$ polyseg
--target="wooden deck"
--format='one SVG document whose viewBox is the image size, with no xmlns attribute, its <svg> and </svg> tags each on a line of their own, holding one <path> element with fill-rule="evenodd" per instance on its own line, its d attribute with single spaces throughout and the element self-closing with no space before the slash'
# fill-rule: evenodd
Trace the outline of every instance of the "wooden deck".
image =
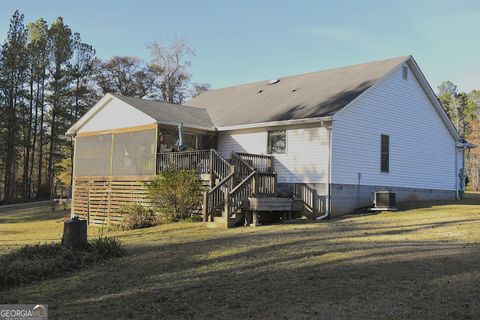
<svg viewBox="0 0 480 320">
<path fill-rule="evenodd" d="M 207 150 L 158 154 L 156 167 L 157 173 L 166 170 L 195 170 L 208 190 L 204 193 L 202 209 L 204 223 L 227 228 L 239 224 L 244 216 L 245 211 L 257 212 L 266 211 L 276 211 L 293 212 L 306 211 L 314 214 L 321 205 L 314 190 L 303 185 L 296 186 L 294 192 L 294 199 L 278 198 L 277 178 L 273 165 L 273 156 L 238 153 L 233 153 L 228 161 L 213 150 Z M 140 203 L 146 206 L 150 205 L 147 198 L 147 187 L 154 175 L 149 176 L 110 176 L 74 177 L 74 185 L 72 215 L 77 215 L 93 224 L 117 224 L 123 220 L 122 207 L 135 203 Z"/>
</svg>

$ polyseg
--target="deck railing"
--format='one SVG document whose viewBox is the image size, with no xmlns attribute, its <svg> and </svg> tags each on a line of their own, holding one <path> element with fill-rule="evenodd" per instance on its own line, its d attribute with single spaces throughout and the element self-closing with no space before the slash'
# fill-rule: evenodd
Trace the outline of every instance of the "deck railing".
<svg viewBox="0 0 480 320">
<path fill-rule="evenodd" d="M 253 154 L 249 153 L 236 152 L 235 154 L 244 160 L 252 166 L 254 167 L 257 172 L 273 173 L 274 172 L 273 163 L 273 157 L 270 155 Z"/>
<path fill-rule="evenodd" d="M 318 195 L 316 190 L 305 184 L 294 184 L 293 195 L 295 199 L 301 199 L 303 202 L 304 209 L 306 213 L 317 214 L 321 213 L 325 211 L 326 203 L 326 197 Z"/>
<path fill-rule="evenodd" d="M 257 197 L 276 197 L 277 195 L 277 178 L 276 174 L 272 173 L 257 172 L 255 179 L 255 184 L 256 188 L 255 193 Z"/>
<path fill-rule="evenodd" d="M 211 156 L 211 150 L 197 150 L 193 151 L 175 152 L 161 153 L 157 154 L 157 173 L 168 170 L 194 170 L 198 173 L 202 174 L 205 173 L 209 173 L 210 168 Z"/>
<path fill-rule="evenodd" d="M 273 169 L 273 156 L 232 152 L 231 163 L 227 161 L 220 155 L 214 149 L 194 151 L 161 153 L 157 157 L 157 173 L 162 171 L 171 170 L 194 170 L 200 174 L 211 174 L 212 178 L 211 189 L 204 194 L 204 202 L 203 213 L 205 222 L 209 221 L 210 217 L 214 215 L 216 211 L 223 209 L 223 212 L 227 218 L 227 223 L 232 214 L 238 212 L 242 208 L 244 201 L 253 196 L 258 197 L 273 197 L 277 195 L 277 186 L 276 175 Z M 213 187 L 215 177 L 221 180 Z"/>
<path fill-rule="evenodd" d="M 232 165 L 217 153 L 213 148 L 209 150 L 201 150 L 177 152 L 158 153 L 157 158 L 157 173 L 168 170 L 194 170 L 200 174 L 213 174 L 221 180 L 225 178 L 232 170 Z"/>
</svg>

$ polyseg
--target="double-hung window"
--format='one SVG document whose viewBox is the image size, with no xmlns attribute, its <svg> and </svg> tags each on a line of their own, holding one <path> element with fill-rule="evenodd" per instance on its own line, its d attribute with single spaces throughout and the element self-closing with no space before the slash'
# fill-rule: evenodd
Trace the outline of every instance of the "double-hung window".
<svg viewBox="0 0 480 320">
<path fill-rule="evenodd" d="M 287 145 L 286 140 L 286 130 L 273 130 L 268 132 L 267 153 L 270 154 L 285 154 L 286 152 Z"/>
</svg>

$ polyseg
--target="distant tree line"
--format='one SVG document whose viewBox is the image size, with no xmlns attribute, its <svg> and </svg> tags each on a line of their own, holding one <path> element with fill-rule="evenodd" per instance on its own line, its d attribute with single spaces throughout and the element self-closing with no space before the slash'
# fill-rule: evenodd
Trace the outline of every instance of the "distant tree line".
<svg viewBox="0 0 480 320">
<path fill-rule="evenodd" d="M 473 90 L 467 93 L 459 91 L 457 85 L 449 81 L 445 81 L 438 86 L 438 97 L 444 108 L 460 135 L 469 142 L 478 146 L 478 148 L 471 149 L 466 152 L 466 173 L 468 177 L 468 182 L 467 189 L 473 191 L 480 191 L 480 90 Z"/>
<path fill-rule="evenodd" d="M 95 48 L 81 39 L 80 34 L 72 31 L 61 16 L 49 25 L 43 18 L 25 25 L 23 15 L 16 11 L 11 18 L 9 30 L 0 50 L 0 202 L 9 202 L 50 198 L 57 186 L 70 186 L 72 180 L 73 140 L 65 135 L 66 130 L 72 125 L 105 93 L 113 93 L 174 103 L 181 103 L 187 98 L 208 90 L 209 84 L 192 84 L 189 58 L 196 54 L 182 39 L 175 39 L 168 46 L 158 41 L 149 45 L 152 60 L 147 62 L 133 56 L 116 56 L 104 62 L 96 57 Z"/>
</svg>

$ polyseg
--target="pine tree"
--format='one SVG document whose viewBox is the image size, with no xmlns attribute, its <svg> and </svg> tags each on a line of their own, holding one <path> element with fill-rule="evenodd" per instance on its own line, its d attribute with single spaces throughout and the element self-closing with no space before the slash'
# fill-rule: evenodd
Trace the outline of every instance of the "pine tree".
<svg viewBox="0 0 480 320">
<path fill-rule="evenodd" d="M 27 35 L 23 20 L 23 15 L 16 11 L 12 17 L 6 41 L 2 47 L 0 59 L 0 75 L 1 87 L 3 91 L 2 126 L 3 127 L 1 144 L 3 152 L 4 178 L 4 200 L 10 202 L 15 199 L 16 177 L 17 168 L 16 163 L 19 153 L 19 138 L 17 134 L 19 127 L 19 115 L 22 111 L 25 94 L 25 85 L 27 77 L 27 52 L 26 48 L 27 40 Z"/>
<path fill-rule="evenodd" d="M 63 18 L 59 17 L 51 26 L 48 32 L 48 48 L 50 55 L 50 63 L 48 68 L 51 78 L 48 88 L 49 90 L 48 100 L 50 108 L 49 115 L 50 121 L 49 126 L 50 130 L 49 139 L 49 146 L 47 172 L 47 185 L 51 193 L 54 180 L 56 162 L 62 155 L 64 151 L 62 147 L 65 143 L 63 134 L 67 128 L 65 124 L 65 115 L 67 107 L 68 97 L 68 90 L 70 83 L 70 78 L 68 75 L 68 68 L 73 52 L 73 37 L 71 29 L 63 23 Z"/>
</svg>

